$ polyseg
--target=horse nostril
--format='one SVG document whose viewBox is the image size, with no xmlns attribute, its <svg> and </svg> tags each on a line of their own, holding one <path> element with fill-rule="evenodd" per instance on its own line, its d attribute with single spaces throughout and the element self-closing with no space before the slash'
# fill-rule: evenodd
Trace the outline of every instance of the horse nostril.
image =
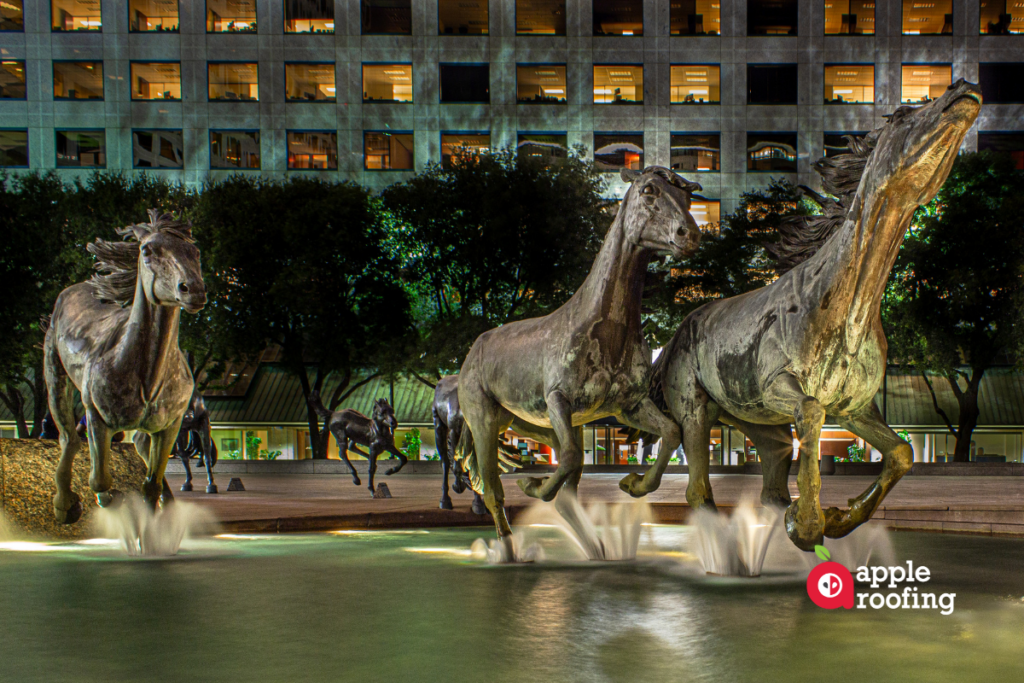
<svg viewBox="0 0 1024 683">
<path fill-rule="evenodd" d="M 178 286 L 178 290 L 183 293 L 188 293 L 189 289 L 187 285 L 181 282 Z"/>
</svg>

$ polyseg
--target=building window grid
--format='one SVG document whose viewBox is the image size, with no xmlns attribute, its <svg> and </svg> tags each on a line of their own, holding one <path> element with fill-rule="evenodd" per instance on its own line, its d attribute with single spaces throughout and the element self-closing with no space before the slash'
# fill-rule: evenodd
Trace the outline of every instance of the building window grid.
<svg viewBox="0 0 1024 683">
<path fill-rule="evenodd" d="M 165 129 L 145 128 L 147 129 L 132 129 L 132 152 L 134 169 L 159 170 L 180 170 L 184 168 L 184 154 L 183 133 L 182 129 Z"/>
<path fill-rule="evenodd" d="M 0 32 L 24 32 L 24 0 L 4 0 L 4 2 L 0 2 Z"/>
<path fill-rule="evenodd" d="M 0 64 L 0 99 L 17 100 L 25 100 L 27 96 L 26 79 L 26 60 L 2 60 Z"/>
<path fill-rule="evenodd" d="M 152 62 L 132 61 L 129 66 L 130 80 L 130 99 L 134 101 L 142 101 L 165 100 L 180 101 L 182 97 L 181 66 L 180 62 Z"/>
<path fill-rule="evenodd" d="M 364 160 L 363 169 L 369 171 L 408 171 L 414 169 L 414 134 L 410 131 L 364 131 Z"/>
<path fill-rule="evenodd" d="M 325 130 L 288 130 L 286 134 L 287 170 L 307 170 L 334 171 L 338 170 L 338 150 L 337 131 Z"/>
<path fill-rule="evenodd" d="M 207 33 L 257 33 L 257 15 L 256 0 L 206 0 L 206 27 Z"/>
<path fill-rule="evenodd" d="M 129 22 L 129 32 L 166 32 L 179 33 L 179 0 L 129 0 L 128 4 Z"/>
</svg>

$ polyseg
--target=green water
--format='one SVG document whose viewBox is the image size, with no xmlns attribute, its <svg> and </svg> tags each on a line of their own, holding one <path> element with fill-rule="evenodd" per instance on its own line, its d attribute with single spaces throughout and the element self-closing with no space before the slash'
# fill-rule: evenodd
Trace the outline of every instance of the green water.
<svg viewBox="0 0 1024 683">
<path fill-rule="evenodd" d="M 113 549 L 95 546 L 41 550 L 34 546 L 0 551 L 0 681 L 398 681 L 578 681 L 582 682 L 795 681 L 1024 681 L 1024 540 L 903 533 L 892 536 L 898 558 L 931 567 L 930 592 L 956 592 L 955 612 L 888 610 L 825 611 L 812 605 L 799 578 L 712 580 L 678 571 L 677 559 L 663 557 L 628 563 L 540 563 L 529 566 L 488 566 L 463 554 L 483 530 L 432 530 L 428 533 L 333 534 L 206 540 L 167 560 L 128 559 Z M 682 546 L 685 530 L 658 528 L 658 547 Z"/>
</svg>

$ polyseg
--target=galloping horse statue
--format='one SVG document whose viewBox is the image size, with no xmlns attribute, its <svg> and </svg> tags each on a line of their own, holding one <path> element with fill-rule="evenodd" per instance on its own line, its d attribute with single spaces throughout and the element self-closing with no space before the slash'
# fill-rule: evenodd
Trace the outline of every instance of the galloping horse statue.
<svg viewBox="0 0 1024 683">
<path fill-rule="evenodd" d="M 641 172 L 622 169 L 621 178 L 630 185 L 587 278 L 566 304 L 547 316 L 514 322 L 486 332 L 476 339 L 460 371 L 458 397 L 468 430 L 463 430 L 457 451 L 475 491 L 481 494 L 493 518 L 507 558 L 515 557 L 499 474 L 498 437 L 515 419 L 552 430 L 560 445 L 558 469 L 549 478 L 525 478 L 517 481 L 526 494 L 550 502 L 564 485 L 573 498 L 583 470 L 582 425 L 611 415 L 628 425 L 661 436 L 663 444 L 657 460 L 666 462 L 679 444 L 679 429 L 648 397 L 651 374 L 651 355 L 641 331 L 641 297 L 649 259 L 657 252 L 669 252 L 677 259 L 692 253 L 698 245 L 701 233 L 689 212 L 691 193 L 701 187 L 662 167 L 650 167 Z M 658 487 L 661 473 L 652 469 L 644 480 L 633 476 L 624 482 L 633 495 L 642 495 Z M 554 503 L 564 517 L 572 508 L 561 496 Z"/>
<path fill-rule="evenodd" d="M 377 466 L 377 458 L 381 453 L 388 452 L 398 458 L 399 464 L 384 472 L 387 477 L 401 470 L 409 460 L 394 444 L 394 434 L 398 424 L 393 408 L 385 398 L 375 400 L 371 419 L 355 410 L 330 411 L 323 405 L 318 392 L 313 391 L 309 399 L 310 404 L 321 418 L 325 420 L 325 429 L 334 435 L 340 455 L 350 470 L 354 485 L 359 486 L 361 482 L 347 455 L 350 448 L 369 460 L 368 473 L 368 486 L 371 494 L 375 491 L 373 482 Z M 369 447 L 367 452 L 362 451 L 357 444 Z"/>
<path fill-rule="evenodd" d="M 86 414 L 91 465 L 90 485 L 100 506 L 109 506 L 119 498 L 111 489 L 110 452 L 111 434 L 135 429 L 134 444 L 148 467 L 142 493 L 151 507 L 174 499 L 163 477 L 167 462 L 194 387 L 188 365 L 178 345 L 180 309 L 196 314 L 207 302 L 200 264 L 200 253 L 191 240 L 191 225 L 150 209 L 148 222 L 117 230 L 134 241 L 109 242 L 98 239 L 86 248 L 97 257 L 97 274 L 91 280 L 65 289 L 58 297 L 46 331 L 44 346 L 44 371 L 50 411 L 57 425 L 62 453 L 55 476 L 54 514 L 60 523 L 75 523 L 83 513 L 80 497 L 70 489 L 73 460 L 80 446 L 72 400 L 72 386 L 79 388 Z"/>
<path fill-rule="evenodd" d="M 754 442 L 763 466 L 762 503 L 789 506 L 785 517 L 788 535 L 797 547 L 809 551 L 825 537 L 842 537 L 870 518 L 891 487 L 912 467 L 913 448 L 887 426 L 874 401 L 885 373 L 887 344 L 881 324 L 880 303 L 886 282 L 915 209 L 931 200 L 945 180 L 966 133 L 978 115 L 982 100 L 979 88 L 961 79 L 935 100 L 919 108 L 899 107 L 886 124 L 861 138 L 850 138 L 848 154 L 817 162 L 825 191 L 838 199 L 819 198 L 825 215 L 794 219 L 780 228 L 784 240 L 774 250 L 785 273 L 768 287 L 707 304 L 688 316 L 656 362 L 652 392 L 681 426 L 690 475 L 686 497 L 691 507 L 715 507 L 708 474 L 710 430 L 717 420 L 737 428 Z M 883 472 L 863 494 L 850 501 L 850 510 L 821 510 L 818 448 L 821 429 L 827 417 L 883 452 Z M 798 501 L 790 503 L 788 476 L 793 455 L 792 422 L 799 445 Z M 660 456 L 654 470 L 663 468 Z"/>
<path fill-rule="evenodd" d="M 192 457 L 198 456 L 200 464 L 206 468 L 208 479 L 206 494 L 218 494 L 218 488 L 214 482 L 212 470 L 218 460 L 218 451 L 212 438 L 210 416 L 202 396 L 199 392 L 195 392 L 188 408 L 183 416 L 178 436 L 171 454 L 180 458 L 185 470 L 186 480 L 180 490 L 186 492 L 193 491 L 191 466 L 189 462 Z"/>
</svg>

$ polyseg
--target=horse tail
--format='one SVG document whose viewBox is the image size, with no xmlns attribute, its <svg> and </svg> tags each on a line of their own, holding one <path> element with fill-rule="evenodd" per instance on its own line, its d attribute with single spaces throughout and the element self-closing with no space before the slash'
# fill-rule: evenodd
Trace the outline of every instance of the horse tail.
<svg viewBox="0 0 1024 683">
<path fill-rule="evenodd" d="M 318 391 L 314 390 L 310 395 L 308 401 L 311 407 L 313 407 L 318 416 L 323 419 L 329 419 L 333 413 L 324 406 L 322 402 Z"/>
<path fill-rule="evenodd" d="M 438 412 L 436 404 L 432 408 L 432 416 L 434 428 L 436 449 L 442 463 L 446 463 L 449 467 L 452 463 L 451 459 L 452 454 L 448 452 L 448 438 L 449 430 L 447 425 L 441 418 Z"/>
</svg>

